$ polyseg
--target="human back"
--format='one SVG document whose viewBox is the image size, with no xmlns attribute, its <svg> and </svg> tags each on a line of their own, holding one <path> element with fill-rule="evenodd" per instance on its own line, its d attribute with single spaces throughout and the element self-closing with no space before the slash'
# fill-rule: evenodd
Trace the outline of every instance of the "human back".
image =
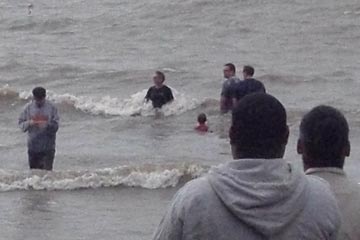
<svg viewBox="0 0 360 240">
<path fill-rule="evenodd" d="M 348 178 L 343 168 L 345 162 L 345 158 L 350 155 L 349 127 L 347 121 L 342 113 L 333 107 L 321 105 L 314 108 L 305 115 L 302 120 L 300 126 L 300 134 L 298 142 L 298 153 L 302 155 L 306 175 L 312 175 L 320 177 L 328 182 L 337 199 L 339 208 L 342 216 L 342 222 L 339 234 L 339 239 L 343 239 L 356 240 L 360 239 L 360 186 Z"/>
<path fill-rule="evenodd" d="M 336 198 L 341 214 L 342 218 L 341 223 L 342 221 L 341 227 L 339 231 L 339 239 L 346 240 L 356 240 L 360 239 L 360 230 L 359 226 L 360 222 L 360 186 L 356 183 L 348 179 L 347 174 L 343 171 L 334 171 L 328 169 L 324 171 L 306 171 L 306 175 L 312 175 L 320 177 L 325 180 L 330 184 L 330 187 Z"/>
<path fill-rule="evenodd" d="M 233 111 L 232 124 L 230 131 L 231 146 L 234 160 L 222 165 L 212 168 L 208 174 L 185 185 L 175 196 L 170 207 L 164 217 L 154 235 L 154 239 L 281 239 L 335 239 L 340 223 L 340 219 L 335 200 L 326 182 L 316 177 L 307 176 L 287 162 L 283 157 L 288 136 L 288 128 L 286 124 L 286 112 L 282 105 L 272 96 L 265 94 L 253 94 L 245 97 Z"/>
<path fill-rule="evenodd" d="M 332 214 L 335 206 L 335 201 L 331 196 L 330 190 L 316 178 L 294 177 L 294 181 L 288 182 L 280 186 L 276 185 L 283 179 L 259 186 L 259 181 L 265 180 L 270 175 L 263 175 L 264 178 L 249 182 L 247 178 L 239 179 L 240 184 L 232 183 L 230 179 L 218 179 L 218 174 L 227 174 L 243 170 L 235 168 L 245 164 L 253 164 L 252 160 L 245 160 L 240 163 L 234 162 L 233 166 L 216 169 L 206 177 L 200 178 L 190 182 L 175 196 L 172 206 L 163 220 L 164 227 L 157 231 L 154 239 L 207 239 L 211 240 L 240 239 L 275 239 L 279 240 L 296 239 L 336 239 L 336 229 L 339 224 L 336 214 Z M 218 192 L 218 187 L 224 184 L 220 189 L 229 184 L 226 189 Z M 178 223 L 181 227 L 180 231 L 173 230 Z M 297 188 L 286 191 L 289 186 Z M 255 161 L 260 170 L 261 163 Z M 260 193 L 264 194 L 259 202 Z M 173 223 L 173 227 L 166 224 Z M 275 185 L 269 188 L 268 184 Z M 249 171 L 255 170 L 251 167 Z M 224 181 L 219 183 L 215 181 Z"/>
<path fill-rule="evenodd" d="M 243 80 L 238 82 L 234 85 L 233 96 L 233 100 L 235 104 L 235 105 L 245 96 L 252 93 L 266 93 L 266 90 L 264 84 L 260 81 L 254 78 L 253 76 L 255 71 L 253 67 L 251 66 L 247 66 L 247 65 L 243 67 Z"/>
</svg>

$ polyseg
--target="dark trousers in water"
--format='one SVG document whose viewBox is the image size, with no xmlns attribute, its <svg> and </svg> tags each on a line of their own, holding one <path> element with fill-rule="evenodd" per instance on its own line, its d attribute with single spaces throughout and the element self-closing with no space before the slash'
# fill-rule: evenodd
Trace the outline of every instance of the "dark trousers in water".
<svg viewBox="0 0 360 240">
<path fill-rule="evenodd" d="M 29 165 L 30 169 L 35 169 L 52 170 L 53 166 L 53 163 L 55 154 L 55 150 L 48 150 L 50 151 L 42 152 L 36 152 L 28 151 L 28 155 Z"/>
</svg>

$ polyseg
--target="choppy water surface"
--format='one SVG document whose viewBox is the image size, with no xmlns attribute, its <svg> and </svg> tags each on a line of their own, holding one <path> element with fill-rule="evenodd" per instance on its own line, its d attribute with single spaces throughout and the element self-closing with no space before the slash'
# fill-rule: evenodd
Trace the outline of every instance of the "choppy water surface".
<svg viewBox="0 0 360 240">
<path fill-rule="evenodd" d="M 92 1 L 77 0 L 22 2 L 5 0 L 0 3 L 0 28 L 2 35 L 0 46 L 0 148 L 1 152 L 0 187 L 0 205 L 4 212 L 0 218 L 1 225 L 0 236 L 4 239 L 149 239 L 174 192 L 186 180 L 203 174 L 211 166 L 231 159 L 227 130 L 231 116 L 220 116 L 218 110 L 223 64 L 233 61 L 239 68 L 246 63 L 256 67 L 256 77 L 264 82 L 268 92 L 279 98 L 287 108 L 291 135 L 286 154 L 287 158 L 301 167 L 300 159 L 295 150 L 299 122 L 303 114 L 317 104 L 329 104 L 342 110 L 348 119 L 351 127 L 352 155 L 347 159 L 346 170 L 351 178 L 360 183 L 359 167 L 360 117 L 359 107 L 360 4 L 356 0 L 307 2 L 301 1 L 206 1 L 202 0 L 166 1 L 157 0 L 145 1 Z M 30 100 L 31 89 L 40 84 L 49 90 L 49 99 L 57 103 L 61 116 L 61 125 L 58 135 L 54 172 L 28 171 L 26 151 L 26 136 L 17 128 L 17 118 L 25 103 Z M 143 100 L 155 69 L 164 71 L 167 78 L 166 83 L 173 89 L 176 100 L 157 114 Z M 199 112 L 207 113 L 212 134 L 198 135 L 193 130 Z M 33 4 L 32 13 L 28 13 L 29 3 Z"/>
</svg>

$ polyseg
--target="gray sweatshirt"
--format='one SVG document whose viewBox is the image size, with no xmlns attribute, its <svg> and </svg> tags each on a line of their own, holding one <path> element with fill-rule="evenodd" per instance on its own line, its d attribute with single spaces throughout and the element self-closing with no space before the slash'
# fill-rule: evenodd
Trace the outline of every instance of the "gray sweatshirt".
<svg viewBox="0 0 360 240">
<path fill-rule="evenodd" d="M 345 173 L 342 169 L 333 167 L 326 167 L 322 168 L 311 168 L 306 171 L 305 174 L 318 176 L 326 180 L 330 185 L 338 202 L 342 217 L 342 224 L 339 233 L 339 239 L 344 240 L 360 240 L 360 185 L 350 181 L 347 177 Z"/>
<path fill-rule="evenodd" d="M 28 132 L 28 150 L 34 152 L 42 152 L 51 150 L 55 150 L 56 133 L 58 129 L 59 118 L 57 108 L 53 104 L 46 100 L 44 104 L 40 108 L 36 105 L 34 101 L 27 104 L 24 109 L 19 118 L 18 122 L 19 126 L 24 132 Z M 45 128 L 40 128 L 36 126 L 30 126 L 30 119 L 37 120 L 44 120 L 48 122 Z"/>
<path fill-rule="evenodd" d="M 317 177 L 305 176 L 303 172 L 295 169 L 283 159 L 241 159 L 213 168 L 208 175 L 189 182 L 177 192 L 168 210 L 155 233 L 153 239 L 164 240 L 234 240 L 238 239 L 255 240 L 263 240 L 267 239 L 286 240 L 308 239 L 309 240 L 336 239 L 337 233 L 340 226 L 340 216 L 336 201 L 326 182 Z"/>
</svg>

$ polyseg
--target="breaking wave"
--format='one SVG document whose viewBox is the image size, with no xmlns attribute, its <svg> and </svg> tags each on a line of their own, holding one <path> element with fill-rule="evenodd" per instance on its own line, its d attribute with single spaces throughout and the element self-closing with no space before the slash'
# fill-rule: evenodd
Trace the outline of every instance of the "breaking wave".
<svg viewBox="0 0 360 240">
<path fill-rule="evenodd" d="M 158 165 L 150 164 L 138 166 L 122 166 L 111 168 L 107 168 L 91 170 L 67 171 L 45 171 L 41 170 L 21 171 L 8 170 L 0 169 L 0 192 L 19 190 L 71 190 L 91 188 L 112 187 L 120 186 L 131 187 L 137 187 L 149 189 L 156 189 L 161 188 L 174 187 L 180 183 L 202 175 L 208 171 L 209 167 L 196 164 L 185 163 L 176 165 Z"/>
<path fill-rule="evenodd" d="M 121 99 L 116 97 L 106 96 L 100 98 L 87 96 L 76 96 L 68 93 L 64 94 L 58 94 L 48 90 L 48 99 L 58 104 L 62 104 L 69 105 L 75 109 L 78 110 L 95 115 L 104 114 L 102 115 L 125 116 L 135 116 L 139 115 L 144 116 L 152 116 L 158 113 L 153 108 L 151 102 L 145 103 L 144 98 L 148 89 L 143 90 L 138 92 L 125 99 Z M 183 113 L 196 108 L 201 105 L 200 101 L 183 94 L 172 88 L 175 100 L 171 103 L 163 106 L 161 110 L 162 114 L 166 116 L 182 114 Z M 32 95 L 30 91 L 18 92 L 6 85 L 0 88 L 0 99 L 14 100 L 18 99 L 23 100 L 30 100 Z"/>
</svg>

